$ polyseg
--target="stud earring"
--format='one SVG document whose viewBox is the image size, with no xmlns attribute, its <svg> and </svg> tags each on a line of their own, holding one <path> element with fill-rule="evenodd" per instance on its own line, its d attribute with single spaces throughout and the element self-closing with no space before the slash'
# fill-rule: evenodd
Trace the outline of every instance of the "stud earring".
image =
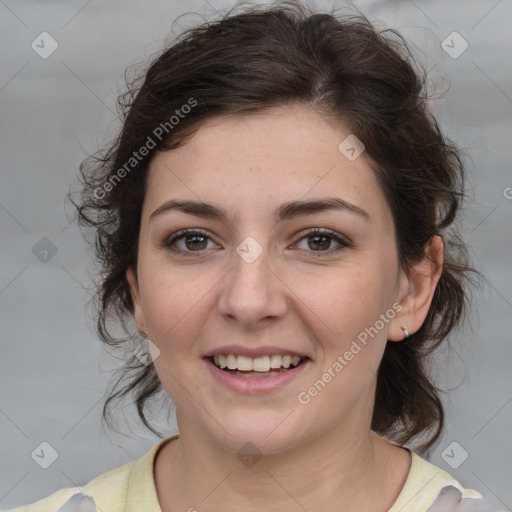
<svg viewBox="0 0 512 512">
<path fill-rule="evenodd" d="M 403 327 L 400 328 L 403 330 L 404 334 L 404 339 L 407 339 L 410 335 L 407 329 Z"/>
</svg>

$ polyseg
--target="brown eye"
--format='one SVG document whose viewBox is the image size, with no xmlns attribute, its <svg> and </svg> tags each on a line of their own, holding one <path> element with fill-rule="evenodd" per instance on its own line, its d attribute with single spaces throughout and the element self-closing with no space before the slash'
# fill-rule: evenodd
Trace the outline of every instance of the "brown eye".
<svg viewBox="0 0 512 512">
<path fill-rule="evenodd" d="M 318 256 L 329 255 L 335 252 L 342 250 L 350 245 L 347 240 L 346 240 L 334 232 L 327 230 L 315 229 L 305 234 L 300 240 L 307 240 L 307 245 L 306 252 L 311 253 L 318 253 L 313 256 Z M 331 250 L 328 250 L 331 248 L 333 241 L 339 246 Z"/>
<path fill-rule="evenodd" d="M 313 241 L 314 242 L 308 244 L 311 249 L 313 250 L 317 248 L 324 249 L 328 249 L 331 244 L 331 237 L 323 235 L 317 235 L 313 236 L 309 236 L 308 239 Z"/>
<path fill-rule="evenodd" d="M 212 241 L 211 240 L 207 233 L 201 230 L 195 230 L 189 229 L 180 231 L 165 241 L 162 245 L 172 252 L 179 254 L 187 255 L 191 253 L 200 253 L 206 249 L 207 249 L 208 241 Z"/>
<path fill-rule="evenodd" d="M 206 248 L 207 243 L 206 245 L 205 241 L 208 239 L 202 235 L 186 235 L 182 237 L 181 237 L 185 242 L 185 246 L 189 249 L 195 250 L 196 249 L 200 250 Z"/>
</svg>

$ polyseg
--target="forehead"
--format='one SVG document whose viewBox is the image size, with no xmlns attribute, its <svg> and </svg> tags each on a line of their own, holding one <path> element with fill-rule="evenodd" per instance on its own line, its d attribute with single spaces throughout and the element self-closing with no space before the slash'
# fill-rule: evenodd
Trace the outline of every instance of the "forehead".
<svg viewBox="0 0 512 512">
<path fill-rule="evenodd" d="M 391 221 L 390 212 L 377 179 L 364 154 L 352 161 L 338 147 L 351 133 L 342 123 L 334 125 L 309 107 L 278 107 L 264 113 L 216 117 L 204 122 L 193 136 L 182 146 L 173 150 L 157 153 L 150 163 L 146 201 L 143 215 L 147 216 L 163 202 L 176 198 L 220 204 L 233 215 L 248 214 L 263 216 L 269 214 L 283 202 L 336 196 L 367 211 L 374 222 Z"/>
</svg>

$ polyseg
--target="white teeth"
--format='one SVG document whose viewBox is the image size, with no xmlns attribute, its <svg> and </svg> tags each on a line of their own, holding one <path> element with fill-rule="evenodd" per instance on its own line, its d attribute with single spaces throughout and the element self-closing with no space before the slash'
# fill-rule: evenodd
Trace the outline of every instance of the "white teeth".
<svg viewBox="0 0 512 512">
<path fill-rule="evenodd" d="M 273 369 L 277 369 L 281 367 L 281 359 L 282 359 L 280 355 L 271 355 L 270 358 L 270 367 Z"/>
<path fill-rule="evenodd" d="M 263 356 L 265 357 L 260 357 L 252 359 L 252 369 L 253 371 L 262 372 L 268 372 L 270 369 L 270 357 L 268 356 Z"/>
<path fill-rule="evenodd" d="M 226 362 L 228 369 L 229 369 L 233 370 L 237 368 L 237 358 L 235 355 L 231 354 L 228 354 L 226 358 Z"/>
<path fill-rule="evenodd" d="M 237 366 L 238 370 L 245 371 L 252 371 L 253 369 L 253 362 L 252 358 L 245 356 L 238 355 L 237 358 Z"/>
<path fill-rule="evenodd" d="M 228 354 L 226 355 L 215 355 L 213 358 L 215 365 L 223 369 L 227 367 L 228 369 L 233 370 L 260 372 L 269 372 L 270 369 L 279 369 L 282 367 L 286 369 L 290 368 L 290 366 L 295 367 L 300 363 L 301 359 L 299 356 L 284 355 L 284 356 L 277 354 L 253 358 L 240 355 Z"/>
</svg>

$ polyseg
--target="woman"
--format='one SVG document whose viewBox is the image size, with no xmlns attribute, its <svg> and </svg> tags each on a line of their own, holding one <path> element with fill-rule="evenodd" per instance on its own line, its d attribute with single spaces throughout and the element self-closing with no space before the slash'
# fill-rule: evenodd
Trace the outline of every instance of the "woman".
<svg viewBox="0 0 512 512">
<path fill-rule="evenodd" d="M 83 196 L 77 206 L 81 224 L 97 229 L 96 250 L 104 271 L 97 291 L 101 306 L 97 327 L 103 342 L 133 350 L 129 366 L 130 382 L 107 399 L 105 415 L 112 400 L 133 392 L 141 420 L 154 432 L 144 413 L 145 402 L 162 388 L 175 404 L 180 434 L 163 440 L 139 459 L 102 474 L 82 487 L 64 489 L 17 511 L 129 511 L 308 510 L 385 512 L 486 510 L 482 496 L 419 456 L 435 443 L 443 428 L 443 409 L 436 386 L 429 378 L 426 358 L 457 326 L 464 313 L 470 272 L 454 222 L 463 197 L 464 168 L 458 150 L 445 141 L 426 105 L 424 81 L 404 43 L 395 32 L 378 33 L 364 17 L 315 14 L 296 2 L 284 2 L 279 9 L 250 9 L 189 31 L 151 63 L 147 72 L 121 99 L 125 121 L 118 139 L 100 156 L 82 164 Z M 127 339 L 116 339 L 107 328 L 107 320 L 115 315 L 124 323 Z M 146 353 L 128 324 L 132 319 L 145 342 Z"/>
</svg>

